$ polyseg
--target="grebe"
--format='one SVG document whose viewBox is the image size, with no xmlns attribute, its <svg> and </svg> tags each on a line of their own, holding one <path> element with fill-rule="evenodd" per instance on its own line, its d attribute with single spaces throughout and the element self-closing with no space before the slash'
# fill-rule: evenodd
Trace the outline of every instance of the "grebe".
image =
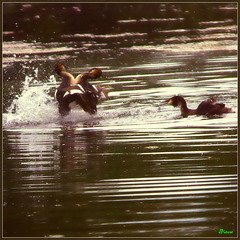
<svg viewBox="0 0 240 240">
<path fill-rule="evenodd" d="M 205 101 L 201 102 L 197 108 L 198 109 L 189 109 L 185 100 L 182 96 L 175 96 L 165 101 L 169 104 L 175 107 L 179 106 L 181 111 L 181 115 L 184 117 L 186 117 L 189 115 L 220 115 L 226 113 L 233 113 L 234 111 L 230 108 L 225 107 L 225 104 L 216 102 L 213 98 L 208 99 Z"/>
<path fill-rule="evenodd" d="M 65 67 L 60 63 L 55 64 L 55 71 L 58 75 L 62 77 L 62 82 L 55 93 L 55 97 L 59 104 L 59 113 L 64 116 L 68 114 L 70 111 L 73 103 L 81 106 L 84 111 L 93 114 L 97 112 L 97 104 L 99 99 L 103 94 L 105 98 L 108 96 L 108 90 L 99 86 L 98 88 L 94 86 L 88 82 L 88 79 L 96 79 L 102 76 L 102 71 L 98 68 L 93 68 L 87 73 L 80 74 L 74 79 L 73 75 L 67 72 Z"/>
</svg>

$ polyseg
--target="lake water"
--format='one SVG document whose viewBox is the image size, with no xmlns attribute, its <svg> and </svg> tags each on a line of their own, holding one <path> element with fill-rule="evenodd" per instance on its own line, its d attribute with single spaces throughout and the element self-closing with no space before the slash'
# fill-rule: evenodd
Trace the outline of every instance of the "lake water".
<svg viewBox="0 0 240 240">
<path fill-rule="evenodd" d="M 156 32 L 156 36 L 151 38 L 143 32 L 129 31 L 116 34 L 62 34 L 62 41 L 48 42 L 4 41 L 3 47 L 3 236 L 10 237 L 227 237 L 218 233 L 220 229 L 233 232 L 227 236 L 237 236 L 237 56 L 237 28 L 231 20 L 201 22 L 196 34 L 189 33 L 186 29 L 173 29 Z M 99 103 L 97 115 L 90 115 L 79 109 L 74 110 L 71 114 L 63 118 L 58 115 L 57 105 L 53 100 L 54 91 L 61 81 L 53 73 L 54 64 L 59 61 L 63 62 L 74 75 L 87 71 L 93 67 L 100 67 L 104 76 L 92 83 L 111 87 L 110 98 Z M 169 98 L 176 94 L 182 94 L 186 99 L 189 107 L 196 108 L 201 101 L 212 97 L 232 108 L 236 112 L 210 118 L 203 116 L 190 116 L 184 119 L 180 115 L 180 110 L 164 103 Z M 130 31 L 135 22 L 139 28 L 146 22 L 157 25 L 162 19 L 145 19 L 141 21 L 134 19 L 121 19 L 117 23 Z M 169 36 L 163 42 L 161 34 Z M 182 21 L 180 17 L 174 21 Z"/>
</svg>

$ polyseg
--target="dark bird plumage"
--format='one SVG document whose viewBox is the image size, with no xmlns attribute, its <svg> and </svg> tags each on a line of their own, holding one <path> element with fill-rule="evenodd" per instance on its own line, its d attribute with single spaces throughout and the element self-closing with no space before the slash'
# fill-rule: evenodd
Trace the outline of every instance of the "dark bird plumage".
<svg viewBox="0 0 240 240">
<path fill-rule="evenodd" d="M 68 73 L 64 65 L 60 63 L 57 63 L 54 69 L 57 74 L 62 77 L 62 81 L 55 94 L 55 97 L 58 102 L 59 108 L 59 113 L 63 116 L 68 114 L 71 110 L 73 103 L 74 103 L 82 107 L 82 109 L 86 112 L 93 114 L 97 112 L 97 104 L 102 92 L 107 98 L 108 92 L 109 91 L 101 87 L 96 87 L 89 83 L 87 79 L 94 79 L 98 78 L 102 76 L 102 71 L 98 68 L 94 68 L 90 70 L 90 71 L 86 73 L 80 74 L 75 79 L 72 74 Z"/>
<path fill-rule="evenodd" d="M 169 104 L 175 107 L 180 107 L 181 113 L 181 114 L 183 117 L 187 117 L 189 115 L 209 115 L 207 116 L 214 115 L 220 115 L 226 113 L 231 113 L 234 111 L 230 108 L 227 108 L 224 103 L 220 103 L 216 102 L 213 98 L 208 99 L 200 103 L 197 109 L 189 109 L 185 100 L 182 96 L 175 96 L 165 101 Z"/>
</svg>

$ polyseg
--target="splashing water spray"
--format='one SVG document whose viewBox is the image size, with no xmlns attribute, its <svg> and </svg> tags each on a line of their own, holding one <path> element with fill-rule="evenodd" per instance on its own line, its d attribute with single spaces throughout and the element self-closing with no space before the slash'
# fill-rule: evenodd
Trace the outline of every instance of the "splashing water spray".
<svg viewBox="0 0 240 240">
<path fill-rule="evenodd" d="M 58 117 L 58 111 L 56 105 L 53 98 L 50 93 L 50 92 L 53 87 L 55 88 L 56 80 L 54 75 L 50 76 L 49 82 L 44 84 L 37 80 L 38 74 L 38 69 L 34 69 L 34 76 L 25 76 L 25 80 L 23 84 L 23 89 L 20 95 L 17 95 L 8 109 L 8 113 L 3 115 L 3 126 L 6 127 L 17 126 L 31 123 L 31 124 L 35 125 L 41 123 L 45 123 L 57 121 Z"/>
</svg>

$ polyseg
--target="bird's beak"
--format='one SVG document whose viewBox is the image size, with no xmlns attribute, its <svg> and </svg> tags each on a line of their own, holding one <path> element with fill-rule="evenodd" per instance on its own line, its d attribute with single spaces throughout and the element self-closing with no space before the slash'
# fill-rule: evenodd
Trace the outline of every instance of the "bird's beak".
<svg viewBox="0 0 240 240">
<path fill-rule="evenodd" d="M 166 103 L 170 105 L 172 105 L 173 101 L 172 99 L 168 99 L 167 101 L 166 99 Z"/>
</svg>

